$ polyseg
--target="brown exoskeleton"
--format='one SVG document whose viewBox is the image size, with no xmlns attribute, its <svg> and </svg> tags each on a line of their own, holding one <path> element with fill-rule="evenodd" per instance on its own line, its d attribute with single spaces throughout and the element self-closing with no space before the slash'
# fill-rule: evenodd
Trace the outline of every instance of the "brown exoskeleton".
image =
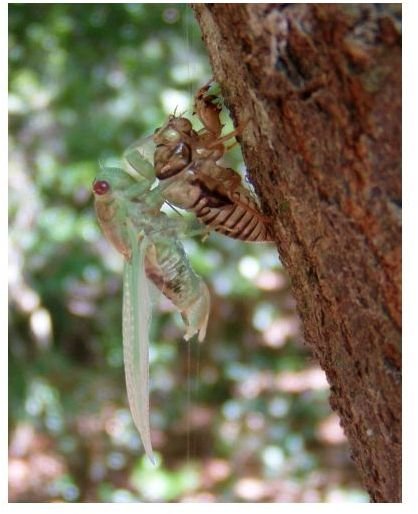
<svg viewBox="0 0 418 514">
<path fill-rule="evenodd" d="M 226 147 L 225 143 L 240 133 L 244 127 L 240 127 L 225 136 L 220 135 L 223 127 L 220 120 L 221 107 L 215 103 L 216 97 L 208 93 L 211 81 L 197 91 L 195 98 L 195 113 L 203 124 L 203 128 L 198 132 L 193 129 L 190 121 L 186 117 L 171 115 L 165 125 L 155 131 L 153 138 L 156 147 L 154 155 L 154 168 L 160 183 L 162 193 L 167 202 L 177 207 L 192 211 L 201 222 L 211 229 L 236 239 L 254 242 L 264 242 L 272 240 L 267 217 L 262 214 L 254 197 L 242 184 L 241 176 L 234 170 L 220 165 L 218 161 L 230 147 Z"/>
</svg>

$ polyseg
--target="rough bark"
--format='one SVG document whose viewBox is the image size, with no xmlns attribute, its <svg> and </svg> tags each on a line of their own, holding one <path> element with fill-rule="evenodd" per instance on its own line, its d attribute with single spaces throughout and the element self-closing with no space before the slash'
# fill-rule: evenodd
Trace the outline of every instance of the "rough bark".
<svg viewBox="0 0 418 514">
<path fill-rule="evenodd" d="M 213 71 L 236 123 L 249 120 L 240 140 L 250 177 L 260 197 L 264 211 L 271 216 L 280 257 L 290 275 L 307 343 L 325 371 L 331 387 L 331 405 L 339 415 L 365 486 L 374 502 L 399 502 L 401 497 L 400 481 L 401 465 L 401 349 L 400 281 L 401 211 L 400 149 L 401 131 L 401 6 L 386 4 L 195 4 L 194 8 L 212 63 Z"/>
</svg>

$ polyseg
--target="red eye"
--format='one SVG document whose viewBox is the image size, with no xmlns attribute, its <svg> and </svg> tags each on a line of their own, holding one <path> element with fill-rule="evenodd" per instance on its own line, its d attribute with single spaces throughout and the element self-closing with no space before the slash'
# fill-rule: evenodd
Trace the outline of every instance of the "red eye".
<svg viewBox="0 0 418 514">
<path fill-rule="evenodd" d="M 110 186 L 108 182 L 104 180 L 98 180 L 100 181 L 95 181 L 93 184 L 93 190 L 95 194 L 99 195 L 103 195 L 107 193 L 110 189 Z"/>
</svg>

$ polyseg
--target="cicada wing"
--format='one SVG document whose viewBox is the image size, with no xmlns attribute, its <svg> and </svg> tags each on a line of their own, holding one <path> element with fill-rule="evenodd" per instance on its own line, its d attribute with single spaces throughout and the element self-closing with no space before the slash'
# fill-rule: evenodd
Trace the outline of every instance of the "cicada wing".
<svg viewBox="0 0 418 514">
<path fill-rule="evenodd" d="M 125 151 L 123 155 L 123 162 L 128 173 L 133 174 L 138 174 L 152 182 L 155 180 L 154 160 L 155 144 L 153 140 L 153 135 L 140 139 L 129 146 Z"/>
<path fill-rule="evenodd" d="M 131 261 L 125 263 L 124 276 L 123 311 L 123 342 L 125 375 L 129 405 L 135 425 L 139 432 L 145 451 L 151 462 L 155 463 L 151 442 L 149 416 L 149 329 L 151 318 L 151 303 L 145 271 L 145 258 L 148 242 L 144 236 L 139 244 L 132 244 L 132 256 Z"/>
</svg>

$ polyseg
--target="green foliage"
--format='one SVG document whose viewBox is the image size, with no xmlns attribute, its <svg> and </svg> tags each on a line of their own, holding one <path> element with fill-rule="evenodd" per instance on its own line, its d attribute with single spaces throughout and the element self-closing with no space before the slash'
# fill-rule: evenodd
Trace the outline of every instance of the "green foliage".
<svg viewBox="0 0 418 514">
<path fill-rule="evenodd" d="M 100 159 L 116 157 L 133 141 L 153 132 L 175 108 L 191 104 L 194 91 L 212 76 L 193 14 L 185 4 L 9 4 L 10 241 L 10 346 L 9 351 L 10 501 L 179 501 L 189 499 L 204 501 L 364 501 L 336 421 L 328 411 L 326 380 L 304 349 L 288 281 L 272 245 L 246 245 L 214 234 L 203 244 L 198 240 L 184 241 L 194 266 L 210 286 L 213 302 L 209 331 L 204 344 L 182 342 L 182 325 L 165 299 L 157 301 L 152 329 L 151 368 L 151 420 L 153 440 L 159 459 L 154 469 L 145 458 L 127 406 L 122 363 L 121 332 L 121 257 L 105 242 L 95 219 L 90 189 Z"/>
</svg>

